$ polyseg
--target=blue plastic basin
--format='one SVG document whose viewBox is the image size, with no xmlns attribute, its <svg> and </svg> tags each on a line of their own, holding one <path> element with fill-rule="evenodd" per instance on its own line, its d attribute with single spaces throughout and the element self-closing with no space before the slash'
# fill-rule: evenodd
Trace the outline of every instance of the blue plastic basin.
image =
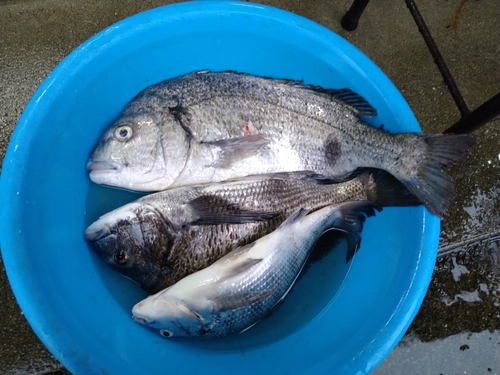
<svg viewBox="0 0 500 375">
<path fill-rule="evenodd" d="M 157 8 L 126 19 L 97 34 L 69 55 L 42 84 L 24 111 L 9 145 L 1 178 L 1 248 L 6 270 L 16 298 L 31 326 L 53 355 L 74 374 L 195 374 L 199 373 L 270 374 L 367 374 L 383 360 L 405 332 L 421 304 L 433 271 L 439 236 L 439 220 L 422 207 L 388 208 L 376 217 L 368 220 L 364 230 L 362 246 L 341 288 L 326 299 L 321 291 L 311 305 L 316 305 L 313 314 L 296 326 L 291 326 L 276 335 L 272 324 L 263 323 L 258 339 L 239 336 L 216 342 L 192 342 L 168 340 L 132 321 L 130 309 L 145 293 L 103 264 L 89 249 L 83 238 L 86 225 L 97 215 L 135 197 L 116 190 L 93 186 L 86 173 L 85 163 L 102 132 L 136 94 L 149 85 L 196 70 L 235 70 L 258 75 L 295 79 L 330 88 L 348 87 L 364 96 L 378 111 L 378 116 L 370 122 L 394 132 L 420 130 L 416 120 L 404 99 L 387 77 L 363 54 L 339 36 L 314 22 L 281 10 L 249 3 L 207 1 L 184 3 Z M 310 295 L 315 291 L 328 290 L 328 277 L 318 286 L 305 277 L 297 284 Z M 286 304 L 278 310 L 287 316 Z"/>
</svg>

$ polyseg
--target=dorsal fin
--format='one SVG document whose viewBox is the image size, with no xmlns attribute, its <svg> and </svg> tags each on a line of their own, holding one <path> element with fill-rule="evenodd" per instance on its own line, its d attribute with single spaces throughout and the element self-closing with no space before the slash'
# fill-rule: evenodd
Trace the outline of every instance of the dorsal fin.
<svg viewBox="0 0 500 375">
<path fill-rule="evenodd" d="M 277 79 L 272 77 L 260 76 L 260 78 L 271 80 L 292 86 L 300 87 L 325 94 L 336 100 L 343 102 L 353 108 L 359 116 L 368 117 L 373 117 L 377 116 L 377 111 L 365 98 L 348 88 L 338 89 L 328 89 L 320 86 L 303 84 L 305 83 L 301 80 L 285 79 Z M 224 73 L 234 73 L 242 75 L 252 75 L 232 70 L 228 70 Z"/>
<path fill-rule="evenodd" d="M 327 89 L 316 86 L 306 86 L 308 89 L 325 94 L 336 100 L 341 101 L 346 104 L 352 107 L 356 111 L 359 116 L 368 117 L 373 117 L 377 116 L 377 112 L 375 108 L 371 106 L 365 98 L 355 92 L 351 90 L 346 88 L 342 89 Z"/>
</svg>

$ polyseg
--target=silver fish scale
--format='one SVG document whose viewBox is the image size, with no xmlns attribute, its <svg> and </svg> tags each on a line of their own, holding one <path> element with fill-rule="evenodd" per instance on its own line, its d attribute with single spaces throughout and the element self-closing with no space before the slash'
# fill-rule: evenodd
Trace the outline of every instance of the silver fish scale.
<svg viewBox="0 0 500 375">
<path fill-rule="evenodd" d="M 301 246 L 292 246 L 292 251 L 286 248 L 278 249 L 274 249 L 272 255 L 266 258 L 260 263 L 252 268 L 250 272 L 246 272 L 240 277 L 236 277 L 225 283 L 231 283 L 231 289 L 236 293 L 243 291 L 246 293 L 255 293 L 270 292 L 268 297 L 257 302 L 241 308 L 228 311 L 217 312 L 215 307 L 213 322 L 219 326 L 209 334 L 216 336 L 223 336 L 230 332 L 239 332 L 248 327 L 249 323 L 254 324 L 259 320 L 277 304 L 295 279 L 306 260 L 309 252 L 309 244 L 306 243 Z M 288 252 L 287 256 L 283 256 L 283 252 Z M 311 233 L 311 237 L 314 237 L 314 233 Z"/>
<path fill-rule="evenodd" d="M 154 111 L 168 112 L 174 102 L 186 110 L 189 115 L 188 125 L 195 138 L 204 142 L 255 134 L 262 134 L 271 140 L 271 144 L 261 149 L 259 155 L 263 162 L 258 170 L 249 165 L 252 170 L 248 173 L 266 173 L 290 169 L 285 165 L 269 165 L 270 152 L 286 148 L 295 152 L 297 169 L 309 169 L 320 173 L 341 176 L 351 171 L 353 166 L 345 164 L 351 160 L 355 163 L 356 154 L 351 155 L 342 161 L 338 159 L 348 151 L 355 151 L 358 155 L 362 150 L 348 150 L 354 146 L 351 140 L 369 136 L 373 129 L 375 146 L 379 147 L 380 137 L 376 129 L 369 127 L 358 128 L 354 126 L 360 123 L 355 109 L 339 101 L 333 100 L 331 96 L 288 81 L 270 80 L 243 74 L 225 73 L 199 73 L 176 78 L 147 88 L 126 108 L 123 115 L 130 116 L 139 108 L 150 108 Z M 334 158 L 325 162 L 325 141 L 328 148 L 333 148 Z M 234 172 L 220 170 L 221 178 L 214 177 L 218 180 L 234 177 Z M 315 147 L 311 147 L 311 139 L 323 140 Z M 325 134 L 332 134 L 333 143 L 325 139 Z"/>
<path fill-rule="evenodd" d="M 363 98 L 347 89 L 330 90 L 302 85 L 296 82 L 263 78 L 231 72 L 216 73 L 205 72 L 189 74 L 148 87 L 133 100 L 104 134 L 87 164 L 91 180 L 100 184 L 142 191 L 159 191 L 169 188 L 240 178 L 247 175 L 310 170 L 342 181 L 359 168 L 377 168 L 387 171 L 399 180 L 433 213 L 441 217 L 454 196 L 454 181 L 444 168 L 463 159 L 469 147 L 475 143 L 475 137 L 470 135 L 428 134 L 409 133 L 389 134 L 363 122 L 359 116 L 373 116 L 377 113 Z"/>
</svg>

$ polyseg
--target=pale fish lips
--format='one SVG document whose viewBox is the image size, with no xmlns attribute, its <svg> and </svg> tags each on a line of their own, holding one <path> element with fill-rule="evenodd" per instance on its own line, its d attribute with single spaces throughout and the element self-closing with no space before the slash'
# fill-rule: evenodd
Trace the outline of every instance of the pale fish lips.
<svg viewBox="0 0 500 375">
<path fill-rule="evenodd" d="M 110 185 L 114 186 L 116 181 L 121 174 L 124 167 L 122 163 L 111 161 L 90 161 L 86 163 L 86 167 L 89 172 L 89 176 L 91 180 L 95 183 L 105 185 Z"/>
<path fill-rule="evenodd" d="M 88 242 L 93 243 L 111 234 L 110 228 L 107 226 L 102 225 L 100 222 L 95 222 L 88 227 L 84 233 L 84 239 Z"/>
<path fill-rule="evenodd" d="M 107 173 L 119 172 L 123 168 L 123 164 L 117 162 L 111 161 L 89 161 L 86 165 L 87 170 L 92 174 Z"/>
<path fill-rule="evenodd" d="M 141 301 L 134 306 L 132 310 L 132 317 L 135 322 L 146 325 L 150 325 L 155 323 L 156 321 L 153 319 L 149 318 L 140 312 L 142 312 L 143 311 L 145 302 Z"/>
<path fill-rule="evenodd" d="M 155 321 L 152 321 L 145 318 L 139 317 L 135 315 L 132 316 L 132 317 L 135 322 L 146 325 L 150 325 L 155 323 Z"/>
<path fill-rule="evenodd" d="M 165 190 L 169 186 L 164 181 L 163 171 L 153 171 L 149 170 L 143 171 L 139 170 L 135 171 L 131 169 L 128 163 L 123 163 L 112 161 L 87 161 L 86 168 L 89 172 L 89 177 L 91 181 L 97 184 L 122 189 L 134 191 L 143 191 L 148 192 Z"/>
<path fill-rule="evenodd" d="M 85 230 L 84 237 L 87 242 L 95 242 L 112 234 L 112 229 L 118 221 L 137 222 L 137 217 L 135 210 L 142 208 L 140 204 L 133 202 L 108 213 L 102 216 L 94 222 Z"/>
</svg>

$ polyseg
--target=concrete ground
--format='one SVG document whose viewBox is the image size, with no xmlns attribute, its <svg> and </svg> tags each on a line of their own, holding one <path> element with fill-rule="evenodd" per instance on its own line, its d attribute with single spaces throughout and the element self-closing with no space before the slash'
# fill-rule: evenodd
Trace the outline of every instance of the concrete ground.
<svg viewBox="0 0 500 375">
<path fill-rule="evenodd" d="M 500 121 L 495 121 L 475 132 L 479 140 L 464 163 L 452 168 L 458 195 L 443 219 L 439 255 L 432 282 L 421 310 L 402 341 L 382 364 L 375 370 L 375 374 L 500 374 L 500 156 Z M 0 157 L 2 161 L 11 134 L 28 100 L 49 72 L 72 50 L 91 36 L 117 21 L 143 10 L 168 3 L 168 1 L 99 0 L 71 1 L 39 0 L 0 0 Z M 345 37 L 373 60 L 392 80 L 406 98 L 425 132 L 441 132 L 460 118 L 459 114 L 403 0 L 372 1 L 368 6 L 358 29 L 350 34 L 342 29 L 339 22 L 351 1 L 268 0 L 260 2 L 288 10 L 312 19 Z M 417 4 L 469 107 L 475 108 L 500 91 L 500 1 L 494 0 L 417 0 Z M 0 274 L 0 374 L 63 374 L 67 373 L 38 340 L 24 318 L 12 294 L 2 264 Z"/>
</svg>

